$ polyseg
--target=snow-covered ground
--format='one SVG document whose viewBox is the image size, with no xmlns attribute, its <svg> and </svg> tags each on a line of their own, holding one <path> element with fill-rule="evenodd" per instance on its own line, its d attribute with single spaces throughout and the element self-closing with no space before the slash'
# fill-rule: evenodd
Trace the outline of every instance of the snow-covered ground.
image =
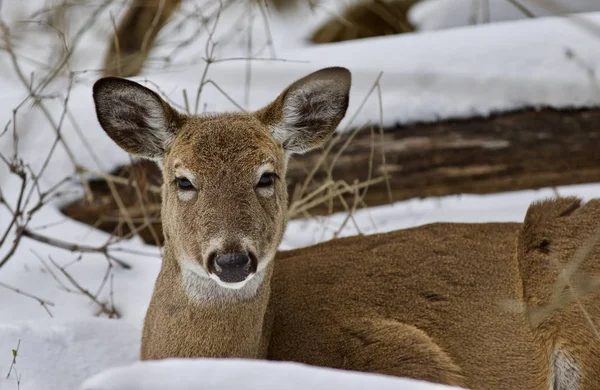
<svg viewBox="0 0 600 390">
<path fill-rule="evenodd" d="M 316 390 L 334 389 L 355 390 L 377 389 L 386 390 L 443 390 L 452 388 L 402 378 L 327 369 L 293 363 L 275 363 L 245 360 L 192 359 L 139 363 L 140 330 L 124 321 L 92 318 L 83 320 L 50 320 L 22 321 L 0 324 L 0 366 L 4 375 L 0 375 L 0 390 L 164 390 L 168 389 L 179 390 L 197 389 L 210 390 L 302 390 L 310 388 Z M 11 349 L 18 348 L 17 355 L 10 376 L 5 378 L 13 359 Z M 20 382 L 17 388 L 17 376 Z"/>
<path fill-rule="evenodd" d="M 252 61 L 248 106 L 244 103 L 247 61 L 231 61 L 212 64 L 207 75 L 235 101 L 249 110 L 265 104 L 296 78 L 324 66 L 345 65 L 354 72 L 350 111 L 341 128 L 353 123 L 379 122 L 379 104 L 376 91 L 363 103 L 380 72 L 384 124 L 468 117 L 527 107 L 551 106 L 556 108 L 597 106 L 600 102 L 600 91 L 596 75 L 600 70 L 600 37 L 569 19 L 551 18 L 501 23 L 311 47 L 302 40 L 309 28 L 328 16 L 323 7 L 308 23 L 298 22 L 288 14 L 272 17 L 271 30 L 278 39 L 275 48 L 277 57 L 293 61 Z M 136 238 L 117 243 L 118 257 L 132 266 L 129 270 L 115 266 L 110 269 L 103 255 L 74 253 L 24 238 L 12 259 L 0 269 L 0 282 L 44 300 L 45 308 L 34 298 L 0 287 L 0 375 L 8 371 L 12 361 L 11 349 L 21 340 L 16 367 L 21 377 L 20 390 L 76 389 L 84 379 L 107 368 L 133 363 L 137 358 L 140 328 L 160 264 L 160 251 Z M 240 388 L 240 381 L 268 389 L 283 388 L 280 381 L 289 378 L 310 381 L 313 376 L 341 389 L 351 382 L 360 388 L 425 388 L 417 382 L 312 369 L 297 365 L 203 361 L 199 362 L 170 362 L 147 366 L 137 365 L 101 375 L 89 383 L 89 389 L 124 389 L 130 379 L 144 375 L 156 386 L 180 366 L 183 378 L 191 372 L 213 375 L 215 388 Z M 362 233 L 370 234 L 439 221 L 469 222 L 521 221 L 530 202 L 555 194 L 551 189 L 480 196 L 463 195 L 409 201 L 359 211 L 354 215 Z M 27 95 L 4 52 L 0 54 L 2 92 L 0 98 L 0 135 L 8 122 L 7 131 L 0 138 L 0 153 L 10 157 L 16 151 L 12 136 L 15 119 L 19 136 L 17 153 L 35 171 L 40 169 L 54 141 L 54 133 L 40 106 L 28 102 L 13 115 L 12 111 Z M 61 133 L 77 164 L 93 171 L 106 171 L 130 160 L 106 135 L 97 124 L 91 97 L 91 85 L 98 73 L 79 74 L 71 94 Z M 186 48 L 166 71 L 154 61 L 137 80 L 148 80 L 157 85 L 168 100 L 179 107 L 184 107 L 183 90 L 187 91 L 192 106 L 204 66 L 196 60 L 203 55 L 205 39 L 201 36 L 195 44 L 202 49 Z M 64 187 L 76 191 L 39 209 L 30 225 L 33 230 L 64 241 L 91 246 L 102 245 L 111 237 L 103 232 L 64 217 L 58 210 L 59 204 L 82 194 L 78 182 Z M 328 218 L 291 221 L 280 249 L 288 249 L 309 245 L 332 238 L 344 219 L 343 213 Z M 93 69 L 101 67 L 100 42 L 103 46 L 111 26 L 108 11 L 119 11 L 109 7 L 91 31 L 82 37 L 81 50 L 74 55 L 73 70 Z M 74 173 L 73 163 L 60 143 L 39 184 L 42 191 Z M 80 287 L 96 294 L 100 302 L 110 302 L 123 317 L 119 320 L 92 319 L 99 306 L 77 292 L 68 277 L 51 264 L 66 268 Z M 49 42 L 43 39 L 19 43 L 19 58 L 26 74 L 40 67 L 24 57 L 42 59 L 52 51 L 35 52 Z M 212 85 L 204 87 L 199 107 L 211 111 L 234 110 L 235 106 Z M 20 182 L 0 162 L 0 188 L 4 197 L 15 204 Z M 15 23 L 41 4 L 31 0 L 18 7 L 14 1 L 4 2 L 2 17 Z M 49 89 L 59 93 L 58 98 L 42 100 L 56 124 L 61 120 L 65 80 L 61 79 Z M 600 183 L 557 188 L 559 195 L 578 195 L 586 199 L 600 196 Z M 235 38 L 230 45 L 218 51 L 218 58 L 244 56 L 244 40 Z M 223 40 L 243 9 L 233 7 L 232 13 L 222 15 L 223 26 L 215 36 Z M 0 390 L 16 388 L 15 375 L 0 378 Z M 0 234 L 7 225 L 11 215 L 0 206 Z M 157 58 L 170 51 L 165 39 L 151 57 Z M 578 16 L 600 26 L 600 13 Z M 217 382 L 227 380 L 232 363 L 241 375 L 230 382 Z M 353 224 L 347 224 L 340 236 L 357 234 Z M 189 25 L 180 31 L 178 40 L 192 29 Z M 247 377 L 254 369 L 266 374 Z M 8 246 L 0 247 L 0 259 L 8 250 Z M 423 13 L 422 22 L 435 20 Z M 438 8 L 451 3 L 436 0 Z M 315 388 L 315 382 L 297 382 Z M 262 31 L 257 23 L 256 37 Z M 78 23 L 85 23 L 85 12 Z"/>
<path fill-rule="evenodd" d="M 174 388 L 174 377 L 177 377 L 177 390 L 246 390 L 262 389 L 293 390 L 329 390 L 333 388 L 348 390 L 365 390 L 369 389 L 386 390 L 449 390 L 458 388 L 387 376 L 327 369 L 292 363 L 276 363 L 260 361 L 222 360 L 212 360 L 208 359 L 200 361 L 172 359 L 159 362 L 137 363 L 127 367 L 112 369 L 89 380 L 82 386 L 82 390 L 160 390 Z"/>
<path fill-rule="evenodd" d="M 74 320 L 59 320 L 45 319 L 29 321 L 0 322 L 0 365 L 3 371 L 0 377 L 0 390 L 75 390 L 88 378 L 105 369 L 131 364 L 139 359 L 140 330 L 124 321 L 95 318 Z M 6 377 L 13 359 L 11 350 L 18 347 L 16 363 L 9 377 Z M 21 379 L 17 388 L 17 377 Z"/>
<path fill-rule="evenodd" d="M 476 24 L 525 19 L 532 17 L 544 17 L 569 14 L 600 11 L 600 3 L 596 0 L 520 0 L 516 2 L 505 0 L 425 0 L 412 7 L 409 12 L 409 19 L 419 31 L 425 31 L 445 29 Z"/>
</svg>

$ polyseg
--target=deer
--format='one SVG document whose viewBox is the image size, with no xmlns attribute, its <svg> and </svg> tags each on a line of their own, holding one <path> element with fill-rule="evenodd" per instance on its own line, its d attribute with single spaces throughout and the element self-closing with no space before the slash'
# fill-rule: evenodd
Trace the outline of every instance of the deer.
<svg viewBox="0 0 600 390">
<path fill-rule="evenodd" d="M 270 103 L 257 111 L 191 115 L 181 114 L 155 92 L 135 82 L 117 77 L 100 78 L 92 88 L 98 122 L 109 137 L 129 154 L 156 161 L 163 173 L 161 218 L 165 237 L 162 264 L 144 321 L 140 356 L 142 360 L 173 358 L 236 358 L 293 361 L 312 365 L 406 377 L 472 389 L 600 389 L 600 340 L 589 320 L 600 315 L 596 275 L 600 272 L 599 251 L 595 246 L 588 250 L 589 258 L 570 271 L 572 283 L 563 283 L 557 301 L 555 287 L 580 246 L 589 241 L 600 218 L 600 200 L 584 203 L 578 198 L 549 199 L 531 205 L 522 223 L 434 223 L 386 233 L 340 238 L 296 250 L 278 251 L 287 222 L 286 166 L 289 158 L 325 144 L 347 112 L 351 85 L 351 72 L 342 66 L 321 69 L 293 82 Z"/>
</svg>

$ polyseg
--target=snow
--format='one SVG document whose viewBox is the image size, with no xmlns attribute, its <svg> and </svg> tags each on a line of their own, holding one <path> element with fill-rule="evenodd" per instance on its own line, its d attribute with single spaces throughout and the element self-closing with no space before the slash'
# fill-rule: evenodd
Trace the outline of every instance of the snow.
<svg viewBox="0 0 600 390">
<path fill-rule="evenodd" d="M 557 193 L 561 196 L 578 196 L 585 200 L 600 197 L 600 184 L 587 184 L 570 186 L 484 195 L 454 195 L 435 198 L 415 199 L 356 211 L 354 217 L 362 234 L 373 234 L 414 227 L 437 222 L 465 222 L 474 223 L 497 222 L 522 222 L 528 207 L 531 203 L 542 199 L 554 197 Z M 337 213 L 331 216 L 317 217 L 311 220 L 294 220 L 289 223 L 280 249 L 284 250 L 313 245 L 323 241 L 333 239 L 336 232 L 340 238 L 360 233 L 353 224 L 349 222 L 342 231 L 338 231 L 346 216 L 346 213 Z"/>
<path fill-rule="evenodd" d="M 321 368 L 294 363 L 282 362 L 275 363 L 271 362 L 230 359 L 226 360 L 211 359 L 193 360 L 172 359 L 159 362 L 146 362 L 109 370 L 86 381 L 80 390 L 160 390 L 172 388 L 175 382 L 178 390 L 248 390 L 254 389 L 271 390 L 303 390 L 307 389 L 320 390 L 358 390 L 367 389 L 390 390 L 448 390 L 457 388 L 402 378 Z"/>
<path fill-rule="evenodd" d="M 482 23 L 527 19 L 529 16 L 507 0 L 487 0 L 483 1 L 465 0 L 425 0 L 412 7 L 409 12 L 409 20 L 420 31 L 427 31 L 445 29 Z M 518 4 L 524 7 L 536 17 L 546 17 L 550 16 L 600 11 L 600 3 L 596 0 L 519 0 Z"/>
<path fill-rule="evenodd" d="M 173 359 L 156 362 L 139 362 L 140 329 L 122 321 L 93 318 L 95 319 L 17 321 L 0 325 L 0 385 L 0 390 L 17 389 L 17 376 L 20 390 L 144 390 L 185 389 L 228 390 L 261 389 L 265 390 L 336 389 L 356 390 L 369 388 L 403 390 L 443 390 L 449 387 L 401 378 L 321 368 L 295 363 L 282 362 L 278 363 L 236 359 Z M 11 350 L 18 348 L 14 369 L 6 379 L 13 358 Z"/>
<path fill-rule="evenodd" d="M 83 320 L 41 320 L 5 323 L 0 323 L 0 367 L 2 371 L 0 378 L 0 389 L 41 390 L 76 390 L 84 380 L 106 369 L 129 364 L 139 359 L 140 330 L 125 322 L 96 318 Z M 15 364 L 16 372 L 12 371 L 10 376 L 6 378 L 12 359 L 11 349 L 15 349 L 19 346 Z M 17 374 L 20 379 L 20 386 L 17 388 Z"/>
<path fill-rule="evenodd" d="M 353 75 L 349 113 L 341 124 L 341 130 L 345 130 L 353 119 L 355 125 L 379 122 L 379 102 L 376 91 L 362 104 L 381 71 L 383 125 L 389 125 L 489 115 L 498 112 L 534 107 L 577 108 L 597 106 L 600 101 L 598 81 L 595 75 L 600 69 L 599 38 L 571 21 L 559 18 L 541 19 L 465 27 L 451 30 L 362 40 L 281 52 L 280 57 L 290 60 L 307 62 L 256 61 L 252 62 L 252 77 L 249 109 L 257 109 L 271 101 L 292 81 L 322 67 L 340 65 L 349 67 Z M 73 89 L 69 103 L 70 114 L 63 126 L 64 137 L 71 146 L 77 162 L 92 171 L 107 170 L 129 161 L 127 154 L 117 148 L 98 126 L 91 96 L 91 81 L 81 80 Z M 35 136 L 20 139 L 20 150 L 26 160 L 38 167 L 55 136 L 38 107 L 22 107 L 16 117 L 21 132 L 31 132 L 35 127 Z M 150 80 L 164 92 L 169 100 L 179 107 L 184 107 L 183 91 L 187 91 L 192 107 L 199 80 L 204 69 L 204 64 L 191 66 L 185 70 L 135 77 L 139 81 Z M 207 75 L 235 101 L 244 104 L 245 61 L 230 61 L 212 64 Z M 210 83 L 204 88 L 199 106 L 210 111 L 231 111 L 237 108 Z M 50 165 L 47 181 L 54 184 L 62 173 L 72 170 L 72 164 L 60 149 Z M 13 107 L 25 97 L 21 90 L 8 88 L 0 98 L 0 106 Z M 62 98 L 45 102 L 57 123 L 62 109 Z M 0 139 L 0 151 L 6 153 L 13 148 L 11 137 L 5 136 Z M 7 123 L 13 118 L 10 109 L 0 112 L 0 123 Z M 83 132 L 92 149 L 86 147 L 76 132 L 76 126 Z M 591 22 L 600 23 L 600 14 L 590 14 L 585 17 Z M 103 156 L 99 167 L 91 155 Z M 6 174 L 0 170 L 0 183 Z"/>
<path fill-rule="evenodd" d="M 478 116 L 531 107 L 579 108 L 598 106 L 600 97 L 596 75 L 600 69 L 600 38 L 569 19 L 547 18 L 490 24 L 309 47 L 303 38 L 320 22 L 339 10 L 332 0 L 315 11 L 299 10 L 312 17 L 292 18 L 290 14 L 272 15 L 270 27 L 277 39 L 274 47 L 278 58 L 286 61 L 252 61 L 248 106 L 244 103 L 247 61 L 227 61 L 211 64 L 207 76 L 245 109 L 257 109 L 273 99 L 293 80 L 321 67 L 339 65 L 349 67 L 353 74 L 350 111 L 339 130 L 345 131 L 350 124 L 379 123 L 379 103 L 376 90 L 361 106 L 381 71 L 382 123 L 389 125 Z M 109 265 L 103 256 L 96 254 L 76 254 L 24 238 L 13 259 L 0 270 L 0 282 L 54 303 L 47 308 L 55 319 L 49 320 L 47 311 L 34 299 L 0 287 L 0 374 L 8 371 L 12 357 L 10 351 L 21 339 L 17 367 L 22 376 L 21 389 L 76 389 L 84 379 L 106 369 L 136 362 L 139 345 L 139 332 L 160 264 L 160 249 L 144 244 L 139 238 L 121 241 L 117 247 L 140 253 L 117 252 L 119 258 L 132 266 L 131 270 Z M 88 382 L 92 389 L 122 388 L 141 375 L 149 379 L 148 388 L 166 388 L 175 371 L 183 378 L 214 378 L 214 386 L 281 388 L 282 379 L 308 387 L 328 386 L 329 380 L 343 388 L 441 388 L 400 379 L 311 368 L 300 365 L 259 362 L 226 362 L 205 360 L 138 364 L 110 371 Z M 554 195 L 553 189 L 478 196 L 462 195 L 413 200 L 357 211 L 354 217 L 362 233 L 369 234 L 441 221 L 456 222 L 521 221 L 530 202 Z M 13 115 L 12 110 L 27 96 L 5 52 L 0 52 L 2 93 L 0 99 L 0 135 L 8 122 L 7 132 L 0 136 L 0 153 L 12 157 L 16 147 L 11 136 L 15 119 L 19 135 L 18 154 L 35 171 L 40 169 L 56 135 L 39 107 L 28 102 Z M 131 161 L 98 126 L 91 95 L 91 86 L 98 72 L 77 73 L 62 132 L 77 164 L 94 172 L 104 172 Z M 166 70 L 159 57 L 169 54 L 174 40 L 181 40 L 194 32 L 194 24 L 185 24 L 179 32 L 173 25 L 160 34 L 160 45 L 152 54 L 150 64 L 136 80 L 158 86 L 166 98 L 180 108 L 184 106 L 183 91 L 187 91 L 192 106 L 204 66 L 202 58 L 207 37 L 201 33 L 193 45 L 182 50 Z M 65 217 L 57 210 L 59 205 L 82 194 L 78 182 L 64 187 L 72 192 L 38 210 L 30 226 L 50 237 L 91 246 L 103 245 L 111 236 Z M 91 30 L 83 35 L 78 51 L 73 56 L 72 70 L 98 69 L 101 65 L 101 50 L 111 29 L 109 14 L 122 15 L 123 2 L 116 2 L 107 8 Z M 290 221 L 280 249 L 288 249 L 314 244 L 335 237 L 345 216 L 338 214 L 328 217 Z M 42 80 L 42 67 L 25 58 L 51 63 L 60 53 L 60 44 L 41 33 L 39 26 L 26 30 L 16 42 L 20 61 L 27 76 L 35 69 L 34 80 Z M 245 7 L 236 4 L 222 18 L 214 39 L 231 41 L 217 50 L 217 58 L 245 56 L 244 34 L 230 35 Z M 414 13 L 424 31 L 450 26 L 456 19 L 438 19 L 444 7 L 460 7 L 456 1 L 432 0 Z M 123 318 L 115 320 L 93 318 L 99 308 L 85 296 L 74 292 L 69 280 L 50 265 L 51 261 L 66 269 L 83 288 L 98 294 L 99 301 L 113 303 Z M 42 191 L 74 173 L 74 165 L 60 144 L 39 184 Z M 14 28 L 40 6 L 39 0 L 2 2 L 2 17 Z M 210 83 L 204 89 L 199 107 L 211 111 L 235 110 L 235 106 Z M 43 100 L 56 124 L 60 120 L 66 80 L 63 76 L 44 91 L 48 95 L 58 91 L 57 98 Z M 4 197 L 15 203 L 20 182 L 0 162 L 0 188 Z M 586 199 L 600 197 L 600 183 L 556 188 L 560 195 L 578 195 Z M 264 25 L 256 23 L 256 47 L 264 46 Z M 84 22 L 91 9 L 81 8 L 72 30 Z M 16 389 L 15 378 L 0 379 L 0 388 Z M 11 216 L 0 206 L 0 233 Z M 600 13 L 577 16 L 599 25 Z M 358 233 L 351 222 L 338 235 L 345 236 Z M 269 57 L 268 49 L 256 50 L 254 57 Z M 510 19 L 509 15 L 498 11 L 493 20 Z M 9 249 L 0 247 L 0 257 Z M 232 376 L 233 363 L 238 376 Z"/>
</svg>

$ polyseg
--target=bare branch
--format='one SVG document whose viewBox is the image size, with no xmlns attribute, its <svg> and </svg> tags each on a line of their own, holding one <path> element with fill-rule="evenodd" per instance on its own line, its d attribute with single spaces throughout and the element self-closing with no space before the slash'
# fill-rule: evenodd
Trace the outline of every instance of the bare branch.
<svg viewBox="0 0 600 390">
<path fill-rule="evenodd" d="M 131 266 L 127 263 L 117 259 L 111 256 L 111 252 L 119 252 L 148 255 L 148 254 L 133 250 L 129 250 L 125 248 L 113 248 L 106 245 L 96 247 L 84 245 L 75 244 L 42 235 L 31 231 L 27 229 L 22 229 L 22 236 L 59 248 L 72 252 L 89 253 L 98 253 L 103 254 L 123 268 L 127 269 L 131 269 Z"/>
<path fill-rule="evenodd" d="M 113 308 L 109 308 L 107 304 L 98 300 L 98 298 L 80 285 L 64 268 L 59 266 L 50 256 L 49 261 L 63 274 L 75 289 L 83 295 L 87 297 L 94 303 L 98 306 L 102 313 L 106 314 L 111 318 L 120 318 L 120 314 Z"/>
<path fill-rule="evenodd" d="M 55 306 L 54 303 L 26 292 L 22 290 L 11 286 L 5 283 L 1 282 L 0 283 L 0 287 L 10 290 L 18 294 L 35 300 L 39 302 L 42 307 L 46 310 L 50 317 L 54 317 L 53 316 L 48 307 L 49 306 Z"/>
</svg>

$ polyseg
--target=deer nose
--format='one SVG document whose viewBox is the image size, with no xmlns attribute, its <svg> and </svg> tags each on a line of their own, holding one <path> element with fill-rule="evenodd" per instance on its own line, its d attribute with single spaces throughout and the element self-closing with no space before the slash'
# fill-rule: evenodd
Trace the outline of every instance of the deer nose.
<svg viewBox="0 0 600 390">
<path fill-rule="evenodd" d="M 251 255 L 239 253 L 228 253 L 226 254 L 221 254 L 214 257 L 214 269 L 215 273 L 222 282 L 231 283 L 243 282 L 252 272 L 255 272 L 256 266 Z"/>
</svg>

